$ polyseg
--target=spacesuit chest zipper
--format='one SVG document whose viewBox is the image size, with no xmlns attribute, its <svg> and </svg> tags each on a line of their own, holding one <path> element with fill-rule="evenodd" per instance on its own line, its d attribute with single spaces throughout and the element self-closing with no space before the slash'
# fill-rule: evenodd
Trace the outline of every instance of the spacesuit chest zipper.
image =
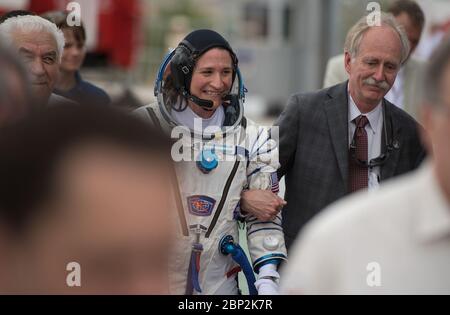
<svg viewBox="0 0 450 315">
<path fill-rule="evenodd" d="M 213 218 L 207 232 L 206 233 L 204 237 L 209 238 L 210 235 L 217 222 L 225 203 L 231 184 L 235 176 L 239 166 L 240 161 L 236 160 L 233 168 L 228 178 L 223 191 L 221 199 L 216 210 Z"/>
</svg>

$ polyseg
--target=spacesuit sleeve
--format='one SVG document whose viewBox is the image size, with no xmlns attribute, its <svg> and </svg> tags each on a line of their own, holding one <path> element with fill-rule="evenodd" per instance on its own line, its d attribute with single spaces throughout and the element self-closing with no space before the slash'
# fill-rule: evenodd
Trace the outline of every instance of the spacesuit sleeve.
<svg viewBox="0 0 450 315">
<path fill-rule="evenodd" d="M 258 126 L 249 126 L 248 135 L 248 146 L 247 177 L 248 189 L 266 189 L 278 194 L 278 180 L 276 171 L 279 167 L 277 141 L 277 129 Z M 262 221 L 251 215 L 245 216 L 247 231 L 248 249 L 253 262 L 253 268 L 257 274 L 260 267 L 268 263 L 278 264 L 282 260 L 286 260 L 286 252 L 283 229 L 281 223 L 281 211 L 273 221 Z"/>
</svg>

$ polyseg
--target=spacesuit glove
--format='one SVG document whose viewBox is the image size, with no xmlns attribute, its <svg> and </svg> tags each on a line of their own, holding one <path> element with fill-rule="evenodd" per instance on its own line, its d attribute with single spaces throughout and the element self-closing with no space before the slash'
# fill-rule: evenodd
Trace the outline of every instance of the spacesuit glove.
<svg viewBox="0 0 450 315">
<path fill-rule="evenodd" d="M 255 283 L 255 286 L 258 292 L 258 295 L 279 295 L 279 288 L 278 281 L 280 277 L 277 271 L 277 266 L 274 264 L 268 264 L 261 267 L 259 271 L 258 279 Z"/>
</svg>

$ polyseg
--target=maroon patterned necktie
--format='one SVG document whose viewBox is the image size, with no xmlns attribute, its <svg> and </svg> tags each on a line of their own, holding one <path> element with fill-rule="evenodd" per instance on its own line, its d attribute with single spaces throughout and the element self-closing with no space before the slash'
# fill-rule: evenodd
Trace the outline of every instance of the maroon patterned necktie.
<svg viewBox="0 0 450 315">
<path fill-rule="evenodd" d="M 365 166 L 358 164 L 355 160 L 355 158 L 361 161 L 368 161 L 368 140 L 367 133 L 364 127 L 368 124 L 368 120 L 366 116 L 360 115 L 355 120 L 356 127 L 354 137 L 354 143 L 356 147 L 354 154 L 349 153 L 349 192 L 353 192 L 363 188 L 368 188 L 368 170 Z"/>
</svg>

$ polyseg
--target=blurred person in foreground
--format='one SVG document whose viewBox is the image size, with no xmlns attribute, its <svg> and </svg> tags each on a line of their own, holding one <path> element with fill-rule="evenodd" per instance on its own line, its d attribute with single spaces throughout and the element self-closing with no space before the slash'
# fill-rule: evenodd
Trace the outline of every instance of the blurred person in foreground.
<svg viewBox="0 0 450 315">
<path fill-rule="evenodd" d="M 21 59 L 27 71 L 30 80 L 33 97 L 33 107 L 38 108 L 42 108 L 53 105 L 57 103 L 66 103 L 77 104 L 65 98 L 52 93 L 58 79 L 59 73 L 59 68 L 64 46 L 64 35 L 54 24 L 38 16 L 28 15 L 10 17 L 0 24 L 0 41 L 3 41 L 4 45 L 13 50 Z"/>
<path fill-rule="evenodd" d="M 108 95 L 105 91 L 91 83 L 83 80 L 80 74 L 80 69 L 84 61 L 86 54 L 86 32 L 84 26 L 80 20 L 80 26 L 70 26 L 68 23 L 68 13 L 61 11 L 51 11 L 42 15 L 42 17 L 52 22 L 63 32 L 65 40 L 65 44 L 61 59 L 60 70 L 60 74 L 55 86 L 54 93 L 75 101 L 81 103 L 88 101 L 92 104 L 97 105 L 109 105 L 111 101 Z"/>
<path fill-rule="evenodd" d="M 330 207 L 307 226 L 299 240 L 294 244 L 292 257 L 283 274 L 285 281 L 282 285 L 284 293 L 291 294 L 307 293 L 322 294 L 450 294 L 450 147 L 449 143 L 450 131 L 450 41 L 446 40 L 433 54 L 424 79 L 424 93 L 422 105 L 422 122 L 425 129 L 422 135 L 430 153 L 430 159 L 418 170 L 388 183 L 378 191 L 369 195 L 359 194 L 345 199 Z"/>
<path fill-rule="evenodd" d="M 32 109 L 30 105 L 31 97 L 30 85 L 26 71 L 20 61 L 9 51 L 0 44 L 0 123 L 0 127 L 13 123 L 25 115 L 31 112 Z"/>
<path fill-rule="evenodd" d="M 412 56 L 420 40 L 425 23 L 425 15 L 419 4 L 411 0 L 397 0 L 390 5 L 387 12 L 393 15 L 400 26 L 402 26 L 408 38 L 410 45 L 410 52 L 407 60 L 403 62 L 393 85 L 385 97 L 389 101 L 395 105 L 403 109 L 414 118 L 418 119 L 418 105 L 421 78 L 422 78 L 425 65 L 425 62 Z M 345 69 L 345 58 L 344 53 L 331 58 L 328 62 L 324 79 L 324 88 L 346 81 L 348 79 L 348 75 Z"/>
<path fill-rule="evenodd" d="M 163 135 L 139 120 L 108 108 L 84 105 L 74 106 L 61 104 L 38 112 L 11 126 L 3 128 L 0 137 L 0 293 L 37 294 L 160 294 L 168 292 L 168 254 L 171 247 L 171 236 L 168 176 L 170 165 L 170 146 Z M 70 263 L 79 263 L 80 278 L 71 273 Z M 70 286 L 70 279 L 79 279 L 80 286 Z"/>
<path fill-rule="evenodd" d="M 172 151 L 176 172 L 172 175 L 175 188 L 178 214 L 177 235 L 177 251 L 171 265 L 171 292 L 178 294 L 216 294 L 229 295 L 238 294 L 237 272 L 242 269 L 247 279 L 250 294 L 277 294 L 279 275 L 277 271 L 279 263 L 287 258 L 280 214 L 272 220 L 259 220 L 250 213 L 242 213 L 240 207 L 240 195 L 244 189 L 262 189 L 273 192 L 278 189 L 276 171 L 279 165 L 276 143 L 268 129 L 254 124 L 245 117 L 243 104 L 245 90 L 236 55 L 227 41 L 215 31 L 203 29 L 191 32 L 180 42 L 177 48 L 166 56 L 158 72 L 155 92 L 158 102 L 138 109 L 137 113 L 150 123 L 160 128 L 177 139 Z M 247 261 L 246 255 L 239 244 L 238 226 L 246 222 L 246 235 L 251 262 Z M 255 280 L 254 272 L 259 275 Z"/>
</svg>

